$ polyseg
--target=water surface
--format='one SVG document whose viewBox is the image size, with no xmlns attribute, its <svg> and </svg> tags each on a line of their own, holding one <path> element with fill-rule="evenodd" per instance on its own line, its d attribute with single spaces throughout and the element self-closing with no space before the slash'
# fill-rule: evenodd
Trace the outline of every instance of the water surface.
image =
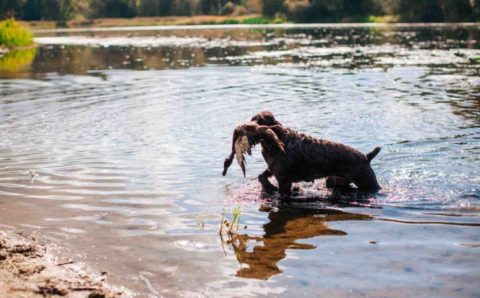
<svg viewBox="0 0 480 298">
<path fill-rule="evenodd" d="M 480 240 L 480 60 L 479 27 L 443 27 L 255 29 L 224 29 L 110 32 L 37 33 L 38 48 L 26 54 L 10 53 L 0 57 L 0 223 L 36 234 L 59 245 L 69 257 L 108 272 L 110 283 L 126 286 L 141 296 L 194 297 L 280 296 L 285 297 L 339 296 L 398 297 L 428 295 L 447 297 L 470 297 L 478 295 Z M 341 142 L 368 153 L 376 146 L 384 147 L 372 164 L 383 188 L 378 194 L 332 193 L 324 188 L 324 181 L 300 184 L 301 191 L 289 202 L 261 193 L 256 176 L 266 167 L 258 147 L 249 161 L 246 180 L 235 163 L 225 178 L 221 176 L 224 158 L 228 155 L 233 128 L 263 110 L 271 110 L 283 124 L 316 137 Z M 231 245 L 217 233 L 223 209 L 229 218 L 233 208 L 240 205 L 243 214 L 238 240 Z"/>
</svg>

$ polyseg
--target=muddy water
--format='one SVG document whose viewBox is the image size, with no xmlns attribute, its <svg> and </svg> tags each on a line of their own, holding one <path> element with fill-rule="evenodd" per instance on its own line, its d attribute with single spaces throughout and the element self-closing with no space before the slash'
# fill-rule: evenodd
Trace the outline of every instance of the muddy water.
<svg viewBox="0 0 480 298">
<path fill-rule="evenodd" d="M 67 256 L 108 272 L 110 283 L 126 286 L 143 297 L 197 297 L 278 296 L 399 297 L 424 295 L 470 297 L 478 295 L 480 244 L 480 30 L 476 27 L 413 27 L 405 28 L 344 28 L 201 30 L 36 34 L 38 49 L 25 53 L 9 53 L 0 58 L 0 224 L 34 233 L 61 246 Z M 283 124 L 320 138 L 341 142 L 367 153 L 376 146 L 384 147 L 372 163 L 383 188 L 378 194 L 335 193 L 325 190 L 323 181 L 300 185 L 301 191 L 286 203 L 276 196 L 262 195 L 255 177 L 266 167 L 258 147 L 249 161 L 246 180 L 235 163 L 225 178 L 221 176 L 223 160 L 228 154 L 232 129 L 262 110 L 271 110 Z M 241 206 L 240 240 L 232 245 L 217 232 L 223 209 L 229 218 L 235 206 Z"/>
</svg>

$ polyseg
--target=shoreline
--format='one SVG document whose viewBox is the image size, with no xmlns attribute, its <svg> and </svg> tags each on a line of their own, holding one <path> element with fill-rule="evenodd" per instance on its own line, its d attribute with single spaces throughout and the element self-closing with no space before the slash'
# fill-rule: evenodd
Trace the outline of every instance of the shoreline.
<svg viewBox="0 0 480 298">
<path fill-rule="evenodd" d="M 106 297 L 124 298 L 130 296 L 123 290 L 114 289 L 105 282 L 106 272 L 96 273 L 73 261 L 58 262 L 51 250 L 51 246 L 40 241 L 33 236 L 22 232 L 17 233 L 12 231 L 0 230 L 0 297 L 49 297 L 53 296 L 76 297 L 93 297 L 97 298 Z"/>
<path fill-rule="evenodd" d="M 363 27 L 376 28 L 397 28 L 420 27 L 480 27 L 480 23 L 323 23 L 301 24 L 293 24 L 286 23 L 282 24 L 227 24 L 205 25 L 170 25 L 148 26 L 109 27 L 88 28 L 90 27 L 76 28 L 47 29 L 31 30 L 32 33 L 66 33 L 89 32 L 106 32 L 139 31 L 156 31 L 179 30 L 200 30 L 223 29 L 268 29 L 321 28 L 359 28 Z"/>
<path fill-rule="evenodd" d="M 270 22 L 275 21 L 280 22 L 285 20 L 271 20 L 259 14 L 248 14 L 250 15 L 234 16 L 223 16 L 203 15 L 186 17 L 188 16 L 174 16 L 152 17 L 119 18 L 101 18 L 93 19 L 71 20 L 66 22 L 50 21 L 43 20 L 39 21 L 27 21 L 17 20 L 21 25 L 30 29 L 31 30 L 44 30 L 68 28 L 93 28 L 100 27 L 104 28 L 117 27 L 131 27 L 154 26 L 168 26 L 185 25 L 190 26 L 201 25 L 224 24 L 236 24 L 253 22 L 252 24 L 260 22 Z"/>
<path fill-rule="evenodd" d="M 320 28 L 343 27 L 424 27 L 440 26 L 442 27 L 451 26 L 480 26 L 480 22 L 463 22 L 453 23 L 449 22 L 437 23 L 413 23 L 397 22 L 398 18 L 390 16 L 377 17 L 368 22 L 356 22 L 352 21 L 328 23 L 293 23 L 284 18 L 271 18 L 258 14 L 249 14 L 238 16 L 220 16 L 208 15 L 186 16 L 139 17 L 131 18 L 109 18 L 83 19 L 71 20 L 66 22 L 50 21 L 43 20 L 39 21 L 27 21 L 17 20 L 20 25 L 27 28 L 34 33 L 63 32 L 78 32 L 82 31 L 86 32 L 107 31 L 171 30 L 178 29 L 216 29 L 251 28 Z"/>
</svg>

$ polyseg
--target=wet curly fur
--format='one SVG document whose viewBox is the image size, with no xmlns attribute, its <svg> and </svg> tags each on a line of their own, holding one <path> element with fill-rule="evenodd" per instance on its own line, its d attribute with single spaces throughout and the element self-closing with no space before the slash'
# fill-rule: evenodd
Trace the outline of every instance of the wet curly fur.
<svg viewBox="0 0 480 298">
<path fill-rule="evenodd" d="M 321 139 L 317 139 L 288 128 L 283 127 L 281 123 L 277 121 L 271 112 L 260 112 L 250 120 L 262 126 L 269 126 L 284 144 L 285 152 L 280 152 L 277 146 L 262 140 L 262 154 L 269 167 L 258 177 L 264 191 L 268 192 L 277 190 L 267 178 L 274 176 L 278 182 L 280 192 L 290 192 L 293 182 L 307 181 L 312 182 L 316 179 L 328 177 L 327 182 L 327 187 L 347 187 L 352 182 L 361 190 L 376 191 L 380 189 L 376 176 L 370 165 L 371 160 L 377 155 L 381 148 L 377 147 L 371 153 L 365 154 L 345 145 Z"/>
</svg>

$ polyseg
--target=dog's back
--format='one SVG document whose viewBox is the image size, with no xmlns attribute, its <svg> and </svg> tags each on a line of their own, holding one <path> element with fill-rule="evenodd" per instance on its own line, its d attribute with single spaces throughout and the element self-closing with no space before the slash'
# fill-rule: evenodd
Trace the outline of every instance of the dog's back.
<svg viewBox="0 0 480 298">
<path fill-rule="evenodd" d="M 321 178 L 332 176 L 341 177 L 350 181 L 362 189 L 372 189 L 376 190 L 380 188 L 375 175 L 370 165 L 371 160 L 378 154 L 380 148 L 375 148 L 372 152 L 365 154 L 351 147 L 338 143 L 312 137 L 288 128 L 283 127 L 270 112 L 262 112 L 252 117 L 252 121 L 262 125 L 270 126 L 284 144 L 285 148 L 285 154 L 281 154 L 262 144 L 262 153 L 273 174 L 278 178 L 284 178 L 290 182 L 311 181 Z"/>
<path fill-rule="evenodd" d="M 282 166 L 288 168 L 294 182 L 303 180 L 309 181 L 330 176 L 344 176 L 348 173 L 357 171 L 364 168 L 370 168 L 370 161 L 366 155 L 351 147 L 338 143 L 311 137 L 293 130 L 283 128 L 283 134 L 278 138 L 285 144 L 285 153 L 284 157 L 279 159 L 277 155 L 275 160 L 281 160 Z"/>
</svg>

